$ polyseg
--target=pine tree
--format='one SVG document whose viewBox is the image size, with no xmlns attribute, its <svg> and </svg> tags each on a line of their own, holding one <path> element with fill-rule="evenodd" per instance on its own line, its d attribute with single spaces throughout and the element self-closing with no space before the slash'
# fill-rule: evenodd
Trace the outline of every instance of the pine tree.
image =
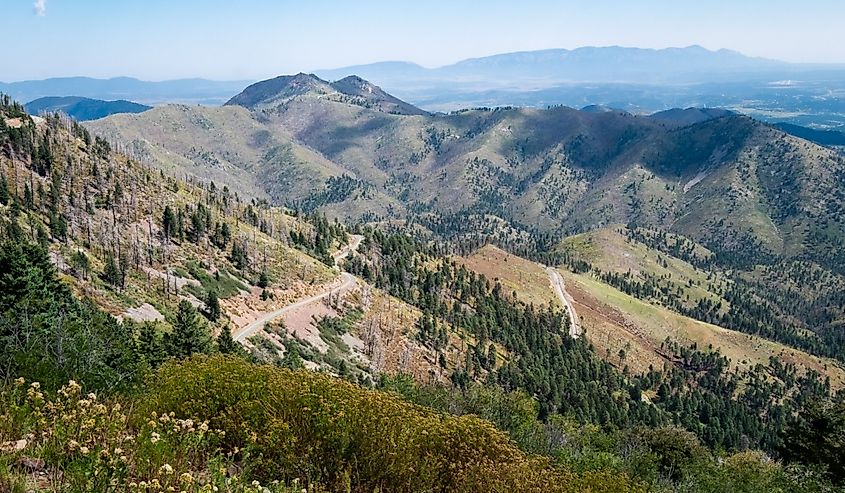
<svg viewBox="0 0 845 493">
<path fill-rule="evenodd" d="M 104 271 L 102 277 L 105 281 L 114 286 L 118 286 L 121 284 L 122 276 L 119 268 L 115 259 L 113 255 L 109 254 L 106 259 Z"/>
<path fill-rule="evenodd" d="M 156 328 L 155 324 L 150 322 L 145 322 L 142 326 L 138 338 L 138 343 L 139 349 L 147 364 L 152 368 L 156 368 L 167 359 L 167 354 L 165 350 L 161 336 Z"/>
<path fill-rule="evenodd" d="M 257 284 L 258 287 L 263 288 L 267 288 L 269 284 L 269 278 L 268 274 L 266 270 L 262 270 L 259 277 Z"/>
<path fill-rule="evenodd" d="M 216 341 L 218 351 L 223 354 L 235 354 L 239 355 L 243 354 L 243 348 L 233 339 L 230 328 L 228 325 L 221 329 Z"/>
<path fill-rule="evenodd" d="M 295 343 L 290 343 L 286 345 L 286 350 L 282 362 L 282 366 L 286 368 L 295 369 L 300 369 L 304 367 L 304 365 L 297 346 Z"/>
<path fill-rule="evenodd" d="M 208 291 L 205 302 L 206 308 L 205 312 L 208 319 L 212 321 L 217 321 L 221 314 L 221 310 L 216 290 L 212 289 Z"/>
<path fill-rule="evenodd" d="M 78 249 L 72 256 L 72 263 L 74 267 L 78 272 L 83 279 L 87 279 L 88 273 L 90 267 L 90 263 L 88 257 L 83 251 Z"/>
<path fill-rule="evenodd" d="M 176 234 L 176 218 L 171 207 L 167 205 L 164 210 L 162 220 L 162 228 L 166 239 L 172 239 Z"/>
<path fill-rule="evenodd" d="M 0 174 L 0 204 L 4 205 L 8 205 L 10 201 L 10 195 L 8 187 L 8 182 L 5 174 Z"/>
<path fill-rule="evenodd" d="M 247 257 L 245 249 L 237 241 L 233 243 L 231 252 L 230 259 L 233 265 L 239 270 L 243 270 L 248 266 Z"/>
<path fill-rule="evenodd" d="M 182 300 L 179 304 L 173 326 L 173 330 L 167 341 L 167 350 L 171 357 L 182 359 L 197 353 L 211 353 L 211 337 L 206 324 L 199 320 L 197 311 L 187 300 Z"/>
</svg>

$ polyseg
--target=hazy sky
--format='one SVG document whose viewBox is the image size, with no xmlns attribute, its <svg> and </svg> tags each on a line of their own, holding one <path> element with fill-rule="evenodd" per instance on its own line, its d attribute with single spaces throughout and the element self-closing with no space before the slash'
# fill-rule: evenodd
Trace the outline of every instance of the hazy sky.
<svg viewBox="0 0 845 493">
<path fill-rule="evenodd" d="M 616 45 L 656 48 L 699 44 L 709 49 L 728 48 L 752 55 L 799 62 L 845 62 L 845 0 L 596 0 L 574 1 L 430 0 L 417 2 L 365 0 L 0 0 L 5 50 L 0 65 L 0 81 L 79 75 L 96 77 L 131 76 L 149 80 L 189 77 L 224 79 L 257 79 L 280 74 L 388 60 L 409 60 L 428 66 L 439 66 L 470 57 L 520 50 Z"/>
</svg>

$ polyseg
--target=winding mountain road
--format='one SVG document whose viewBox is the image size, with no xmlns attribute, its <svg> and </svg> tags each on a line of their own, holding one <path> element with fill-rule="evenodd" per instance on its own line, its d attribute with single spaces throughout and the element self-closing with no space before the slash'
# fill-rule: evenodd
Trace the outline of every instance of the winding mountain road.
<svg viewBox="0 0 845 493">
<path fill-rule="evenodd" d="M 265 314 L 245 327 L 239 328 L 233 337 L 235 341 L 242 342 L 250 337 L 263 328 L 265 325 L 282 316 L 286 313 L 297 308 L 319 301 L 332 295 L 342 293 L 348 291 L 354 287 L 358 280 L 351 274 L 342 271 L 341 276 L 342 283 L 338 286 L 332 287 L 321 293 L 300 300 L 274 311 Z M 357 250 L 364 236 L 356 235 L 351 235 L 350 242 L 333 255 L 336 262 L 344 259 L 352 252 Z"/>
<path fill-rule="evenodd" d="M 554 267 L 546 267 L 546 271 L 548 275 L 553 288 L 560 300 L 567 308 L 567 312 L 570 320 L 569 335 L 573 338 L 579 338 L 582 334 L 582 330 L 580 320 L 574 308 L 574 301 L 565 289 L 565 284 L 563 279 L 559 272 Z"/>
<path fill-rule="evenodd" d="M 233 338 L 238 342 L 242 342 L 250 337 L 263 328 L 267 324 L 280 317 L 286 313 L 297 308 L 319 301 L 333 294 L 350 290 L 357 282 L 356 278 L 351 274 L 344 272 L 341 275 L 342 281 L 341 285 L 318 294 L 295 302 L 272 312 L 265 314 L 261 317 L 248 325 L 240 329 Z"/>
</svg>

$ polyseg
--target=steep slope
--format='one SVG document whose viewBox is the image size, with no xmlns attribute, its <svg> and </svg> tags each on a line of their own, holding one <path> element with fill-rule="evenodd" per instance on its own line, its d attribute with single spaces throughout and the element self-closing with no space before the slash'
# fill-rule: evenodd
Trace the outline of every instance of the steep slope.
<svg viewBox="0 0 845 493">
<path fill-rule="evenodd" d="M 105 139 L 93 138 L 81 125 L 58 114 L 30 118 L 21 107 L 5 102 L 0 107 L 0 231 L 43 243 L 63 280 L 72 286 L 74 293 L 120 319 L 149 325 L 166 334 L 179 314 L 179 302 L 187 301 L 205 313 L 214 334 L 230 330 L 234 340 L 245 344 L 259 359 L 288 365 L 301 360 L 308 367 L 370 382 L 381 374 L 412 374 L 419 382 L 444 381 L 464 364 L 467 342 L 450 331 L 447 344 L 438 353 L 418 340 L 420 311 L 356 278 L 330 269 L 356 249 L 361 237 L 348 237 L 344 228 L 319 216 L 295 216 L 256 200 L 244 201 L 224 186 L 166 175 L 112 150 Z M 221 112 L 245 112 L 242 108 L 221 108 L 203 113 L 186 111 L 186 107 L 173 106 L 156 109 L 160 112 L 173 111 L 187 115 L 186 122 L 211 127 Z M 208 304 L 213 292 L 216 315 Z"/>
<path fill-rule="evenodd" d="M 386 113 L 406 115 L 424 115 L 428 113 L 387 93 L 379 87 L 355 75 L 351 75 L 342 79 L 332 83 L 332 87 L 343 94 L 353 97 L 352 103 L 371 108 L 376 108 Z"/>
<path fill-rule="evenodd" d="M 66 97 L 50 97 L 40 98 L 30 102 L 25 105 L 26 110 L 31 114 L 39 114 L 43 112 L 56 112 L 60 111 L 79 121 L 93 120 L 120 113 L 140 113 L 148 110 L 152 107 L 124 100 L 108 101 L 79 97 L 70 96 Z"/>
<path fill-rule="evenodd" d="M 273 198 L 277 203 L 305 198 L 311 189 L 315 189 L 329 177 L 340 175 L 342 170 L 316 153 L 294 142 L 283 132 L 272 132 L 239 106 L 211 107 L 168 105 L 159 107 L 140 115 L 121 115 L 85 124 L 92 130 L 114 142 L 119 142 L 133 157 L 157 164 L 167 171 L 190 174 L 205 179 L 227 184 L 233 191 L 260 198 Z"/>
<path fill-rule="evenodd" d="M 0 107 L 0 208 L 4 234 L 19 235 L 22 241 L 37 241 L 46 247 L 59 273 L 78 296 L 91 300 L 102 309 L 120 318 L 158 324 L 158 330 L 166 331 L 176 315 L 181 300 L 207 311 L 212 331 L 236 330 L 241 322 L 236 307 L 249 306 L 260 313 L 325 288 L 337 275 L 314 256 L 325 257 L 346 236 L 342 229 L 318 218 L 308 221 L 253 202 L 243 202 L 228 189 L 176 179 L 138 163 L 114 151 L 104 139 L 93 139 L 81 125 L 54 114 L 34 121 L 17 106 L 7 105 Z M 220 306 L 213 315 L 208 304 L 213 294 Z M 9 125 L 14 119 L 23 123 L 16 126 Z"/>
<path fill-rule="evenodd" d="M 347 79 L 342 85 L 371 88 L 350 94 L 372 91 L 373 103 L 364 104 L 314 76 L 300 74 L 255 84 L 234 100 L 257 109 L 251 113 L 221 108 L 221 125 L 236 117 L 247 129 L 232 128 L 226 132 L 206 132 L 213 142 L 241 149 L 246 136 L 261 135 L 304 147 L 298 173 L 275 175 L 264 170 L 267 154 L 245 152 L 238 168 L 255 174 L 255 184 L 242 189 L 256 195 L 281 184 L 311 208 L 320 207 L 346 217 L 376 219 L 405 219 L 412 213 L 441 223 L 456 214 L 491 214 L 525 227 L 551 233 L 584 231 L 616 223 L 632 223 L 676 231 L 728 255 L 739 264 L 756 262 L 778 256 L 812 258 L 828 266 L 845 265 L 841 260 L 844 218 L 845 161 L 832 151 L 790 136 L 746 117 L 715 110 L 684 110 L 649 118 L 614 111 L 593 113 L 558 107 L 545 110 L 523 109 L 472 110 L 446 115 L 392 115 L 383 94 L 357 78 Z M 149 128 L 152 112 L 128 119 L 116 116 L 89 125 L 94 130 L 108 129 L 111 138 L 131 141 L 140 138 L 133 126 Z M 205 167 L 201 156 L 192 156 L 190 134 L 145 132 L 145 138 L 161 149 L 174 149 L 198 168 Z M 352 178 L 329 182 L 329 177 L 343 174 Z M 162 127 L 169 116 L 160 113 Z"/>
<path fill-rule="evenodd" d="M 842 326 L 845 321 L 845 306 L 841 301 L 845 278 L 812 262 L 795 260 L 783 260 L 770 265 L 758 265 L 747 270 L 736 269 L 729 263 L 720 262 L 718 255 L 688 238 L 658 230 L 618 226 L 588 232 L 564 239 L 558 247 L 566 265 L 573 271 L 607 284 L 643 303 L 655 305 L 695 319 L 756 336 L 761 336 L 820 355 L 830 356 L 843 360 Z"/>
</svg>

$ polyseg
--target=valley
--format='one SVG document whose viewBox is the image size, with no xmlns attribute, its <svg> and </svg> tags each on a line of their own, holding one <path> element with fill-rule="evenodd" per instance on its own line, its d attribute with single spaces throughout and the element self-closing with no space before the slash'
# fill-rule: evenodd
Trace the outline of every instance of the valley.
<svg viewBox="0 0 845 493">
<path fill-rule="evenodd" d="M 33 117 L 6 97 L 2 112 L 2 201 L 4 241 L 21 251 L 1 259 L 10 271 L 6 312 L 20 318 L 22 301 L 46 296 L 45 313 L 64 302 L 81 319 L 98 320 L 92 330 L 60 317 L 49 330 L 24 319 L 6 326 L 8 372 L 28 371 L 52 386 L 70 374 L 91 382 L 103 376 L 77 356 L 93 345 L 104 358 L 105 368 L 125 375 L 127 389 L 148 372 L 168 371 L 172 362 L 215 354 L 292 370 L 306 369 L 453 414 L 481 414 L 526 450 L 572 451 L 571 445 L 548 445 L 558 427 L 601 427 L 609 433 L 678 429 L 709 450 L 780 452 L 793 418 L 815 402 L 839 399 L 845 386 L 841 249 L 845 233 L 845 161 L 834 150 L 800 139 L 761 122 L 726 111 L 686 109 L 639 117 L 622 111 L 582 111 L 564 107 L 472 109 L 441 115 L 420 110 L 356 76 L 332 83 L 302 73 L 253 84 L 222 107 L 172 105 L 81 123 L 58 114 Z M 529 439 L 489 407 L 524 398 L 535 430 Z M 68 290 L 55 300 L 24 282 L 26 271 Z M 463 402 L 478 392 L 514 392 L 523 397 L 497 395 L 486 408 Z M 41 365 L 33 366 L 22 331 L 38 332 Z"/>
</svg>

